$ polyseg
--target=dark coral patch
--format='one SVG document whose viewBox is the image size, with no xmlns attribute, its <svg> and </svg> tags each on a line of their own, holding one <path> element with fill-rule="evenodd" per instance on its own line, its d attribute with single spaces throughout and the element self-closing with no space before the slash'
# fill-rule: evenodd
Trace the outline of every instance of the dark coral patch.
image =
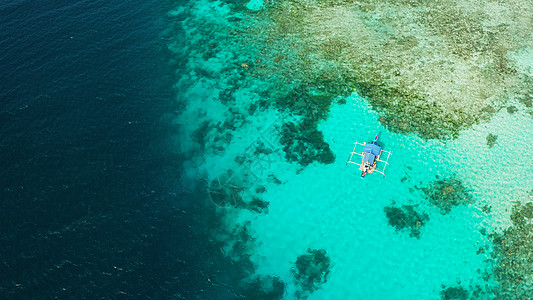
<svg viewBox="0 0 533 300">
<path fill-rule="evenodd" d="M 198 128 L 192 132 L 191 136 L 192 140 L 196 142 L 200 146 L 203 151 L 217 153 L 223 152 L 231 142 L 233 138 L 232 132 L 239 126 L 241 126 L 244 121 L 243 115 L 233 114 L 223 123 L 214 123 L 207 120 L 202 122 Z"/>
<path fill-rule="evenodd" d="M 488 134 L 486 138 L 486 142 L 490 149 L 491 148 L 495 145 L 495 144 L 498 136 L 493 134 Z"/>
<path fill-rule="evenodd" d="M 298 257 L 292 270 L 296 282 L 299 286 L 299 290 L 295 293 L 298 298 L 304 298 L 318 289 L 327 281 L 327 277 L 330 271 L 331 264 L 330 259 L 327 255 L 326 250 L 322 249 L 308 249 L 306 254 L 303 254 Z"/>
<path fill-rule="evenodd" d="M 517 111 L 519 110 L 514 106 L 509 106 L 507 107 L 507 111 L 509 114 L 513 114 Z"/>
<path fill-rule="evenodd" d="M 461 286 L 456 286 L 458 287 L 450 287 L 446 288 L 441 291 L 441 299 L 446 300 L 464 300 L 468 299 L 469 295 L 468 291 Z"/>
<path fill-rule="evenodd" d="M 506 229 L 500 234 L 493 233 L 489 236 L 493 242 L 496 265 L 493 269 L 493 273 L 500 285 L 500 299 L 533 299 L 533 290 L 530 285 L 533 281 L 533 270 L 530 265 L 533 260 L 533 225 L 533 203 L 530 202 L 524 205 L 518 203 L 513 207 L 511 217 L 513 225 Z"/>
<path fill-rule="evenodd" d="M 332 102 L 340 95 L 349 95 L 353 89 L 344 84 L 332 79 L 328 75 L 324 74 L 304 84 L 299 85 L 293 88 L 289 91 L 273 97 L 276 99 L 274 103 L 280 109 L 289 111 L 290 113 L 302 117 L 301 121 L 297 123 L 291 122 L 284 124 L 281 130 L 281 137 L 280 141 L 283 146 L 288 160 L 298 162 L 304 167 L 315 161 L 326 164 L 333 163 L 335 158 L 328 145 L 324 140 L 322 132 L 317 129 L 318 123 L 327 118 Z M 339 100 L 340 104 L 344 100 Z"/>
<path fill-rule="evenodd" d="M 335 161 L 335 157 L 328 144 L 324 140 L 323 133 L 316 128 L 316 124 L 308 119 L 304 119 L 301 123 L 297 124 L 290 122 L 283 125 L 280 143 L 285 146 L 283 148 L 287 160 L 297 162 L 304 166 L 306 166 L 315 161 L 325 164 L 330 164 Z"/>
<path fill-rule="evenodd" d="M 415 132 L 421 137 L 425 139 L 448 139 L 457 137 L 460 129 L 464 127 L 463 123 L 468 124 L 476 122 L 465 114 L 458 113 L 459 119 L 455 118 L 449 113 L 440 108 L 433 103 L 426 101 L 418 95 L 398 89 L 390 88 L 388 89 L 379 84 L 357 81 L 353 80 L 357 90 L 360 95 L 369 101 L 372 107 L 383 114 L 378 120 L 391 131 L 406 134 Z M 401 102 L 400 106 L 395 102 Z"/>
<path fill-rule="evenodd" d="M 326 119 L 332 103 L 336 96 L 343 95 L 348 95 L 353 90 L 345 86 L 325 75 L 303 85 L 297 86 L 286 93 L 281 95 L 276 99 L 275 103 L 277 107 L 284 110 L 288 110 L 292 113 L 315 122 Z"/>
<path fill-rule="evenodd" d="M 258 213 L 268 213 L 269 202 L 263 200 L 257 197 L 252 197 L 252 199 L 247 205 L 247 207 L 248 209 Z"/>
<path fill-rule="evenodd" d="M 205 148 L 206 144 L 206 138 L 211 130 L 213 129 L 213 127 L 209 121 L 203 121 L 199 127 L 192 133 L 192 139 L 199 144 L 202 148 L 202 149 Z"/>
<path fill-rule="evenodd" d="M 237 176 L 230 170 L 223 174 L 212 180 L 207 189 L 209 198 L 213 204 L 222 207 L 228 208 L 247 209 L 259 213 L 268 213 L 269 202 L 263 200 L 256 196 L 244 196 L 243 191 L 248 187 L 239 180 Z M 265 192 L 264 186 L 258 187 L 259 191 Z"/>
<path fill-rule="evenodd" d="M 420 230 L 429 219 L 429 216 L 425 213 L 421 213 L 416 211 L 412 205 L 403 205 L 401 208 L 392 206 L 388 206 L 383 209 L 387 217 L 389 225 L 393 227 L 398 231 L 407 230 L 410 232 L 410 236 L 413 237 L 420 238 Z"/>
<path fill-rule="evenodd" d="M 462 183 L 462 182 L 454 177 L 452 177 L 445 179 L 436 181 L 422 189 L 430 202 L 432 204 L 438 207 L 443 215 L 450 212 L 453 207 L 460 205 L 465 205 L 474 202 L 474 200 Z"/>
<path fill-rule="evenodd" d="M 242 196 L 242 191 L 246 188 L 236 183 L 233 176 L 233 172 L 230 171 L 224 174 L 213 180 L 211 182 L 208 186 L 208 195 L 210 199 L 215 205 L 225 207 L 245 208 L 246 204 Z"/>
</svg>

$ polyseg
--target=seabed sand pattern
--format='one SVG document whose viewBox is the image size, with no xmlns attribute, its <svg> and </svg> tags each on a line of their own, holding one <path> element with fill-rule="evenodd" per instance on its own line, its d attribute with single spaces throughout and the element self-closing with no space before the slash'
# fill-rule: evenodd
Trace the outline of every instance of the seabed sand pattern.
<svg viewBox="0 0 533 300">
<path fill-rule="evenodd" d="M 491 299 L 497 296 L 515 298 L 532 295 L 531 282 L 518 282 L 520 290 L 495 279 L 491 268 L 503 260 L 493 250 L 489 234 L 500 233 L 512 224 L 509 219 L 513 202 L 531 202 L 533 139 L 532 109 L 532 3 L 523 1 L 475 2 L 437 1 L 424 5 L 414 1 L 390 1 L 379 4 L 362 1 L 280 1 L 266 4 L 261 11 L 253 12 L 240 5 L 203 0 L 170 12 L 176 21 L 176 34 L 187 41 L 170 43 L 168 48 L 184 61 L 175 87 L 185 108 L 175 122 L 188 134 L 176 138 L 181 151 L 189 156 L 188 184 L 192 188 L 198 180 L 207 182 L 209 197 L 226 217 L 228 227 L 245 228 L 254 239 L 238 245 L 252 248 L 241 251 L 256 266 L 256 274 L 278 276 L 285 284 L 284 298 L 335 299 L 435 299 L 463 291 L 474 298 Z M 287 160 L 280 138 L 284 123 L 312 119 L 336 158 L 333 164 L 313 163 L 305 166 Z M 384 148 L 393 151 L 386 179 L 374 175 L 360 181 L 357 167 L 344 165 L 354 141 L 369 141 L 379 130 Z M 295 261 L 309 249 L 324 249 L 331 261 L 330 270 L 314 291 L 305 293 L 294 279 Z M 423 189 L 448 178 L 458 179 L 474 200 L 472 204 L 456 206 L 445 214 L 426 199 Z M 420 229 L 420 238 L 409 237 L 409 230 L 398 230 L 388 224 L 383 207 L 409 205 L 430 217 Z M 326 114 L 301 108 L 310 103 L 286 96 L 294 90 L 328 100 Z M 234 256 L 236 241 L 227 241 L 226 253 Z M 487 143 L 488 134 L 497 136 L 491 148 Z"/>
</svg>

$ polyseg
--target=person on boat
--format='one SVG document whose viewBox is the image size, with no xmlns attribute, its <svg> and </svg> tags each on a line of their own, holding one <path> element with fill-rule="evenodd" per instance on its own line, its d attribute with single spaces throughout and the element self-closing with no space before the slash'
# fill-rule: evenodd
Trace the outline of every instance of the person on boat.
<svg viewBox="0 0 533 300">
<path fill-rule="evenodd" d="M 361 176 L 362 178 L 365 177 L 365 176 L 368 172 L 371 167 L 369 163 L 367 162 L 365 162 L 362 166 L 362 172 Z"/>
</svg>

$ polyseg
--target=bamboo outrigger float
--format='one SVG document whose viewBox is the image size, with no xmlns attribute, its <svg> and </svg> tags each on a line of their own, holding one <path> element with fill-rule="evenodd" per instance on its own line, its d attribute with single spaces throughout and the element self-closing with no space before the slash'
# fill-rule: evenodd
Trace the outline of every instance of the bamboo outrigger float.
<svg viewBox="0 0 533 300">
<path fill-rule="evenodd" d="M 365 177 L 367 173 L 371 173 L 376 172 L 380 173 L 385 177 L 385 169 L 388 164 L 388 161 L 393 152 L 383 150 L 377 143 L 379 135 L 376 135 L 373 142 L 365 143 L 354 142 L 354 147 L 347 162 L 353 164 L 360 166 L 359 170 L 362 170 L 361 178 Z M 354 154 L 361 156 L 362 159 L 360 163 L 353 161 Z M 381 155 L 386 152 L 387 156 L 386 159 L 381 159 Z M 361 152 L 356 150 L 358 146 L 362 146 L 363 150 Z M 378 161 L 380 165 L 378 168 Z"/>
</svg>

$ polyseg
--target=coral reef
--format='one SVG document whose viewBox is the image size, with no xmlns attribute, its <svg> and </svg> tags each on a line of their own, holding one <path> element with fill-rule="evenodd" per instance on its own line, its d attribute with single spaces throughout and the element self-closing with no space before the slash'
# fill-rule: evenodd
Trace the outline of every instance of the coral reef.
<svg viewBox="0 0 533 300">
<path fill-rule="evenodd" d="M 163 264 L 169 268 L 174 267 L 185 273 L 174 283 L 192 287 L 181 292 L 182 299 L 196 299 L 200 298 L 211 299 L 217 298 L 222 299 L 282 299 L 285 284 L 276 277 L 264 275 L 259 276 L 255 275 L 256 267 L 250 259 L 256 242 L 249 229 L 249 223 L 240 224 L 236 226 L 227 226 L 228 212 L 212 204 L 209 199 L 207 181 L 197 181 L 192 188 L 183 186 L 181 194 L 184 199 L 191 199 L 195 201 L 181 201 L 166 212 L 173 222 L 169 223 L 160 223 L 171 226 L 162 226 L 169 234 L 179 232 L 175 238 L 159 240 L 158 243 L 178 246 L 172 252 L 171 259 L 165 259 Z M 188 226 L 182 226 L 181 218 L 186 218 Z M 175 292 L 171 297 L 172 298 L 176 296 Z"/>
<path fill-rule="evenodd" d="M 303 254 L 298 257 L 292 270 L 295 280 L 300 288 L 296 293 L 297 298 L 305 298 L 316 290 L 327 281 L 327 278 L 330 271 L 331 264 L 330 259 L 326 254 L 326 250 L 322 249 L 308 249 L 306 254 Z"/>
<path fill-rule="evenodd" d="M 260 185 L 256 187 L 255 192 L 259 194 L 265 193 L 266 191 L 266 187 L 262 185 Z"/>
<path fill-rule="evenodd" d="M 487 214 L 491 213 L 492 207 L 491 205 L 487 205 L 487 204 L 482 207 L 482 212 Z"/>
<path fill-rule="evenodd" d="M 294 115 L 300 116 L 303 118 L 296 124 L 289 122 L 283 125 L 280 142 L 284 147 L 286 158 L 290 161 L 296 161 L 305 166 L 315 161 L 325 164 L 329 164 L 334 162 L 335 158 L 328 145 L 324 140 L 323 135 L 317 128 L 318 123 L 327 117 L 331 104 L 335 97 L 340 94 L 347 95 L 351 89 L 343 85 L 338 85 L 334 82 L 324 77 L 313 80 L 312 83 L 307 83 L 296 87 L 285 94 L 278 97 L 275 103 L 278 108 L 282 110 L 287 110 Z"/>
<path fill-rule="evenodd" d="M 452 176 L 452 177 L 445 179 L 436 181 L 430 184 L 426 187 L 422 189 L 431 204 L 432 204 L 439 208 L 442 214 L 446 214 L 450 212 L 452 208 L 456 206 L 469 204 L 474 202 L 474 200 L 463 185 L 461 181 Z"/>
<path fill-rule="evenodd" d="M 297 160 L 304 166 L 316 160 L 323 163 L 333 162 L 333 156 L 317 127 L 318 123 L 327 117 L 331 103 L 339 95 L 349 95 L 353 89 L 321 74 L 308 74 L 303 76 L 300 69 L 292 65 L 304 65 L 303 59 L 294 52 L 284 39 L 279 43 L 271 39 L 272 35 L 266 34 L 262 30 L 268 30 L 273 23 L 262 13 L 258 13 L 253 16 L 246 16 L 239 13 L 237 17 L 228 17 L 226 22 L 211 24 L 215 31 L 204 32 L 207 28 L 196 28 L 190 32 L 197 32 L 187 49 L 191 57 L 197 57 L 189 63 L 194 70 L 181 81 L 180 89 L 187 90 L 190 84 L 197 82 L 201 89 L 192 88 L 193 91 L 209 88 L 214 92 L 205 96 L 220 102 L 227 110 L 223 120 L 217 115 L 215 120 L 207 121 L 210 113 L 199 107 L 197 130 L 192 133 L 192 138 L 205 152 L 222 153 L 231 143 L 235 134 L 247 121 L 248 116 L 257 116 L 258 112 L 274 107 L 281 111 L 284 117 L 288 114 L 303 119 L 291 134 L 301 137 L 292 145 L 283 144 L 288 148 L 301 146 L 314 148 Z M 186 50 L 176 45 L 171 45 L 170 49 L 174 54 L 179 55 Z M 305 141 L 304 135 L 312 133 L 312 141 Z M 256 154 L 264 154 L 263 149 L 258 148 Z M 282 125 L 275 125 L 275 130 L 281 129 Z M 246 94 L 246 103 L 243 103 L 243 94 Z M 236 6 L 231 5 L 232 10 L 237 10 Z M 201 40 L 196 39 L 201 36 Z"/>
<path fill-rule="evenodd" d="M 493 240 L 494 251 L 493 256 L 496 262 L 493 270 L 493 274 L 500 284 L 500 288 L 497 296 L 502 299 L 533 299 L 533 271 L 532 267 L 533 257 L 533 203 L 529 202 L 522 206 L 519 202 L 513 206 L 511 218 L 513 224 L 500 234 L 495 233 L 488 236 Z"/>
<path fill-rule="evenodd" d="M 191 137 L 200 147 L 205 152 L 219 153 L 224 151 L 232 141 L 233 137 L 232 131 L 238 126 L 240 126 L 244 121 L 242 116 L 237 114 L 238 115 L 233 115 L 223 123 L 216 124 L 216 123 L 206 120 L 201 123 L 198 128 L 191 133 Z"/>
<path fill-rule="evenodd" d="M 322 132 L 318 131 L 315 124 L 309 119 L 305 119 L 297 125 L 291 122 L 284 124 L 282 128 L 282 132 L 280 141 L 286 154 L 286 159 L 290 161 L 295 161 L 299 163 L 303 166 L 306 166 L 314 161 L 317 161 L 324 164 L 334 163 L 335 157 L 330 149 L 328 144 L 324 141 Z"/>
<path fill-rule="evenodd" d="M 371 0 L 348 1 L 278 0 L 263 13 L 271 23 L 261 35 L 277 53 L 270 54 L 272 58 L 283 56 L 277 67 L 268 70 L 287 79 L 287 83 L 310 84 L 321 78 L 325 78 L 342 89 L 356 88 L 382 115 L 383 124 L 392 130 L 404 133 L 414 132 L 424 138 L 437 139 L 455 138 L 461 129 L 488 118 L 496 111 L 505 106 L 505 101 L 516 96 L 528 88 L 531 75 L 516 54 L 532 44 L 531 23 L 527 16 L 533 14 L 533 4 L 508 0 L 496 1 L 467 1 L 447 0 L 428 3 L 401 0 L 376 2 Z"/>
<path fill-rule="evenodd" d="M 292 89 L 285 94 L 280 96 L 276 101 L 277 107 L 283 110 L 288 109 L 291 113 L 299 115 L 314 122 L 322 120 L 326 118 L 329 112 L 330 106 L 336 96 L 341 95 L 347 96 L 351 93 L 351 89 L 348 86 L 340 84 L 326 76 L 313 78 L 313 79 Z"/>
<path fill-rule="evenodd" d="M 250 264 L 250 269 L 254 268 L 253 267 L 250 258 L 253 253 L 254 246 L 255 240 L 252 236 L 249 229 L 250 225 L 249 220 L 241 224 L 237 224 L 230 233 L 226 236 L 221 236 L 217 237 L 225 240 L 224 251 L 227 256 L 235 261 L 244 262 Z"/>
<path fill-rule="evenodd" d="M 244 190 L 248 188 L 248 184 L 242 181 L 233 171 L 229 170 L 211 181 L 207 188 L 209 199 L 217 206 L 229 208 L 230 207 L 240 209 L 247 209 L 259 213 L 268 213 L 269 202 L 263 200 L 256 196 L 244 196 Z M 256 193 L 261 193 L 265 191 L 264 186 L 256 188 Z"/>
<path fill-rule="evenodd" d="M 283 183 L 283 182 L 278 179 L 274 174 L 270 174 L 269 176 L 268 174 L 268 181 L 279 185 Z"/>
<path fill-rule="evenodd" d="M 492 148 L 495 144 L 498 136 L 493 134 L 491 134 L 489 133 L 486 138 L 486 144 L 490 147 L 488 148 Z"/>
<path fill-rule="evenodd" d="M 212 180 L 208 186 L 208 195 L 213 203 L 218 206 L 227 207 L 229 206 L 237 208 L 245 208 L 246 204 L 243 199 L 242 193 L 245 188 L 242 184 L 236 180 L 234 173 L 231 170 L 226 173 L 219 176 L 217 178 Z"/>
<path fill-rule="evenodd" d="M 263 200 L 259 198 L 254 196 L 251 201 L 247 204 L 246 208 L 250 210 L 254 211 L 258 213 L 268 213 L 269 202 Z"/>
<path fill-rule="evenodd" d="M 508 113 L 510 114 L 514 114 L 517 110 L 518 112 L 518 108 L 517 108 L 514 106 L 509 106 L 506 108 Z"/>
<path fill-rule="evenodd" d="M 468 299 L 469 295 L 468 291 L 461 286 L 455 286 L 457 287 L 452 287 L 444 288 L 441 292 L 441 299 L 446 300 L 464 300 Z"/>
<path fill-rule="evenodd" d="M 404 205 L 400 208 L 401 207 L 388 206 L 384 208 L 384 211 L 388 220 L 389 225 L 393 226 L 398 232 L 405 229 L 409 231 L 411 237 L 420 238 L 420 230 L 425 223 L 429 220 L 429 216 L 425 213 L 420 213 L 416 211 L 412 205 Z"/>
</svg>

